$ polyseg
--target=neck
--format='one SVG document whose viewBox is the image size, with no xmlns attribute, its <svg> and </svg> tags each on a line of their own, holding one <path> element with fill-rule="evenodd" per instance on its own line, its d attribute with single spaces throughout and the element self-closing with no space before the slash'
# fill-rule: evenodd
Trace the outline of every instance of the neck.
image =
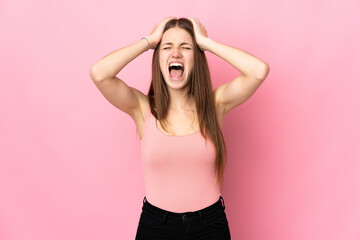
<svg viewBox="0 0 360 240">
<path fill-rule="evenodd" d="M 184 110 L 195 109 L 195 105 L 194 101 L 188 94 L 188 90 L 186 89 L 168 89 L 170 98 L 169 106 L 169 110 Z"/>
</svg>

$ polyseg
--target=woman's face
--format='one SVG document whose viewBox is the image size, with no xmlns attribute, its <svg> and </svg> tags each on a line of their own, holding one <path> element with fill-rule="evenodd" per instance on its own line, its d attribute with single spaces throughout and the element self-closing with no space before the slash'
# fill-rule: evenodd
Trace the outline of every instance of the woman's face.
<svg viewBox="0 0 360 240">
<path fill-rule="evenodd" d="M 159 62 L 162 74 L 166 83 L 168 87 L 175 89 L 182 89 L 186 84 L 189 80 L 189 76 L 192 71 L 194 63 L 194 50 L 193 41 L 190 35 L 186 30 L 176 27 L 169 29 L 163 34 L 160 44 L 159 57 Z"/>
</svg>

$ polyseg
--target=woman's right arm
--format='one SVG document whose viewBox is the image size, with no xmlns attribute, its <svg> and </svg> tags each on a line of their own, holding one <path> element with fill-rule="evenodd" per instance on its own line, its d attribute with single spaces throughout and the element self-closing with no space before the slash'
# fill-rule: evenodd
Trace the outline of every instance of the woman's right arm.
<svg viewBox="0 0 360 240">
<path fill-rule="evenodd" d="M 129 87 L 125 82 L 115 76 L 127 65 L 127 64 L 148 49 L 148 44 L 146 40 L 142 39 L 133 44 L 115 51 L 107 55 L 91 66 L 90 71 L 90 77 L 103 95 L 111 104 L 128 114 L 133 118 L 135 117 L 140 108 L 140 101 L 147 96 L 133 88 Z"/>
<path fill-rule="evenodd" d="M 117 50 L 105 56 L 92 65 L 90 69 L 90 76 L 95 84 L 107 100 L 114 106 L 128 114 L 137 122 L 140 116 L 142 117 L 141 104 L 147 102 L 147 97 L 141 92 L 129 86 L 123 81 L 115 76 L 130 62 L 148 49 L 150 43 L 150 48 L 154 49 L 161 40 L 163 29 L 165 25 L 171 18 L 164 18 L 157 24 L 155 26 L 151 34 L 146 39 L 142 39 L 130 45 Z"/>
</svg>

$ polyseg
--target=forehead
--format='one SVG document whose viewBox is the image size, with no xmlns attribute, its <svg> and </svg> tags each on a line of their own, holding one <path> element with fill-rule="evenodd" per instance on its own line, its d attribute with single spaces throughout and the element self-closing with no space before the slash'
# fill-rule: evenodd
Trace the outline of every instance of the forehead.
<svg viewBox="0 0 360 240">
<path fill-rule="evenodd" d="M 169 29 L 163 34 L 162 38 L 161 43 L 181 43 L 185 42 L 188 43 L 192 43 L 192 39 L 190 34 L 185 30 L 178 27 L 174 27 L 174 28 Z"/>
</svg>

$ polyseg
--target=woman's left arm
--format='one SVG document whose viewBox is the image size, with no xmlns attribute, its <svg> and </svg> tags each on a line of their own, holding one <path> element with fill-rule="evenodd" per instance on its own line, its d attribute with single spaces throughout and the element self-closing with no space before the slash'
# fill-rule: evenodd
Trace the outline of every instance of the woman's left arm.
<svg viewBox="0 0 360 240">
<path fill-rule="evenodd" d="M 225 45 L 215 41 L 207 37 L 207 33 L 203 25 L 196 19 L 190 18 L 194 26 L 196 41 L 199 47 L 204 51 L 208 51 L 218 56 L 226 61 L 240 71 L 241 75 L 230 81 L 220 86 L 214 91 L 216 104 L 220 114 L 223 116 L 232 109 L 244 102 L 253 94 L 266 78 L 270 69 L 267 63 L 242 50 Z"/>
</svg>

